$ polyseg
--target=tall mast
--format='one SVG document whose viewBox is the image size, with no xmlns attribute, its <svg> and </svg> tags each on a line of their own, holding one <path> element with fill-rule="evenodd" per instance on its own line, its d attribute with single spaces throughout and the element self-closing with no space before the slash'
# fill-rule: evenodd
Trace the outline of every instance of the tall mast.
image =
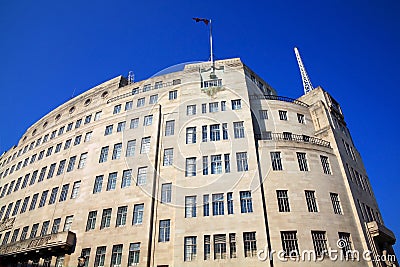
<svg viewBox="0 0 400 267">
<path fill-rule="evenodd" d="M 314 89 L 311 83 L 311 82 L 310 78 L 309 78 L 303 63 L 298 50 L 295 46 L 294 50 L 299 67 L 304 89 L 304 94 L 306 94 Z"/>
</svg>

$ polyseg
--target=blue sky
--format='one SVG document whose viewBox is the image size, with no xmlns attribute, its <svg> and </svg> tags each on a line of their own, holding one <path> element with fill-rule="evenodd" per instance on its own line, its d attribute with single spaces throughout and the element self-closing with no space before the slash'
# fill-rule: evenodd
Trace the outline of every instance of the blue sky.
<svg viewBox="0 0 400 267">
<path fill-rule="evenodd" d="M 198 60 L 207 60 L 209 52 L 206 27 L 192 21 L 191 17 L 205 17 L 213 19 L 214 32 L 214 54 L 217 59 L 239 57 L 282 95 L 295 98 L 301 96 L 303 91 L 299 72 L 293 51 L 294 46 L 298 46 L 314 86 L 320 85 L 334 96 L 340 103 L 355 143 L 362 156 L 386 225 L 400 238 L 400 226 L 398 222 L 400 209 L 395 197 L 398 193 L 400 182 L 398 178 L 399 142 L 396 137 L 399 130 L 398 117 L 400 55 L 399 51 L 400 31 L 400 2 L 395 0 L 347 1 L 175 1 L 26 1 L 21 0 L 9 1 L 0 0 L 0 83 L 2 103 L 0 109 L 2 130 L 0 134 L 0 153 L 15 144 L 28 127 L 47 113 L 70 98 L 110 78 L 133 71 L 137 80 L 145 79 L 164 68 L 179 63 Z M 396 245 L 398 257 L 400 246 Z"/>
</svg>

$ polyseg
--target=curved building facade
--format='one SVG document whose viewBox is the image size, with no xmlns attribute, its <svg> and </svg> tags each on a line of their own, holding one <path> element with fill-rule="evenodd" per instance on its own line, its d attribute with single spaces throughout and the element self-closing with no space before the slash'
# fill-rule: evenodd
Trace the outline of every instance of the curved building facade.
<svg viewBox="0 0 400 267">
<path fill-rule="evenodd" d="M 29 128 L 17 144 L 0 157 L 0 266 L 78 266 L 78 261 L 86 266 L 331 266 L 340 260 L 340 266 L 393 266 L 395 236 L 384 224 L 360 156 L 352 140 L 339 103 L 322 88 L 318 88 L 297 99 L 282 97 L 264 81 L 238 59 L 218 60 L 213 67 L 209 62 L 185 65 L 183 70 L 158 76 L 140 82 L 131 82 L 120 76 L 99 85 L 70 100 L 49 113 Z M 371 257 L 382 257 L 383 261 L 370 261 L 362 257 L 362 251 L 369 251 Z M 335 249 L 338 259 L 329 256 Z M 304 258 L 305 253 L 311 253 L 311 259 Z M 355 251 L 360 251 L 358 262 Z"/>
</svg>

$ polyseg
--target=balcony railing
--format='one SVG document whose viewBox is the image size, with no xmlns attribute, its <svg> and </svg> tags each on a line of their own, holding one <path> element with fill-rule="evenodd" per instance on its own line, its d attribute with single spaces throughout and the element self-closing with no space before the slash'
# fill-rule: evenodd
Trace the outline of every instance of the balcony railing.
<svg viewBox="0 0 400 267">
<path fill-rule="evenodd" d="M 291 141 L 304 143 L 308 143 L 325 147 L 330 148 L 331 148 L 330 143 L 330 142 L 317 138 L 308 136 L 306 135 L 300 135 L 288 133 L 271 133 L 269 134 L 256 134 L 255 137 L 256 139 L 261 140 L 283 141 Z"/>
<path fill-rule="evenodd" d="M 310 106 L 305 103 L 296 99 L 291 98 L 283 96 L 269 95 L 251 95 L 249 96 L 250 100 L 264 99 L 269 100 L 274 100 L 287 102 L 292 103 L 305 107 L 309 107 Z"/>
</svg>

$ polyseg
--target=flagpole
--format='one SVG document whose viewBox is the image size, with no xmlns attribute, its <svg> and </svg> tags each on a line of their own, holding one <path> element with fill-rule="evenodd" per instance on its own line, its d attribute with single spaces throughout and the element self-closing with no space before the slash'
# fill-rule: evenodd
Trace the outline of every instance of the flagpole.
<svg viewBox="0 0 400 267">
<path fill-rule="evenodd" d="M 210 18 L 210 45 L 211 61 L 213 70 L 213 72 L 215 68 L 214 64 L 213 53 L 213 49 L 212 34 L 212 21 Z"/>
</svg>

